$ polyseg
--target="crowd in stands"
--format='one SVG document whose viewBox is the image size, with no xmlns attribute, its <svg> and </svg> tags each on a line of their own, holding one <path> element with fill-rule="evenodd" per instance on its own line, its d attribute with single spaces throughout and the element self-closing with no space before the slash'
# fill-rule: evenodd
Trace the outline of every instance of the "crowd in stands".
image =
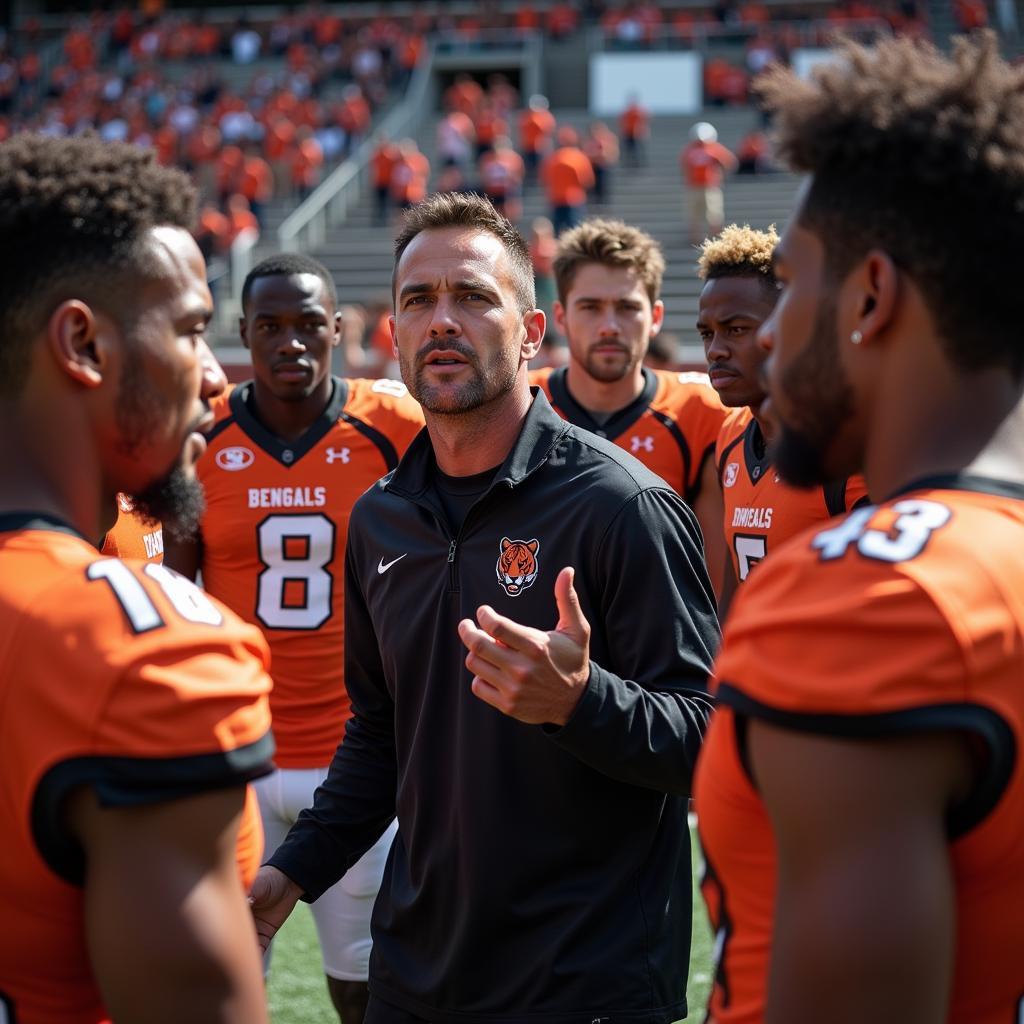
<svg viewBox="0 0 1024 1024">
<path fill-rule="evenodd" d="M 243 19 L 231 24 L 151 10 L 96 13 L 76 20 L 60 41 L 59 53 L 45 73 L 41 56 L 45 42 L 38 27 L 29 24 L 0 51 L 0 140 L 20 129 L 60 136 L 93 129 L 104 139 L 153 146 L 163 163 L 181 165 L 194 175 L 204 199 L 199 236 L 207 257 L 225 251 L 243 230 L 259 230 L 266 204 L 274 197 L 302 201 L 318 183 L 325 168 L 348 155 L 368 135 L 374 113 L 405 83 L 423 51 L 425 24 L 422 20 L 373 17 L 350 21 L 312 6 L 260 26 Z M 232 75 L 231 66 L 253 65 L 249 74 Z"/>
<path fill-rule="evenodd" d="M 745 46 L 745 67 L 714 56 L 704 64 L 705 98 L 710 105 L 744 105 L 750 101 L 750 79 L 774 62 L 787 62 L 794 47 L 822 42 L 835 29 L 927 34 L 921 0 L 852 0 L 767 7 L 763 0 L 709 0 L 705 10 L 634 1 L 521 4 L 513 11 L 485 1 L 472 13 L 344 16 L 316 3 L 270 19 L 217 20 L 214 11 L 186 18 L 151 0 L 137 8 L 79 16 L 60 41 L 58 59 L 44 60 L 46 38 L 30 21 L 0 44 L 0 139 L 21 128 L 59 135 L 95 129 L 103 138 L 154 146 L 162 162 L 183 166 L 195 176 L 204 201 L 196 234 L 207 259 L 224 254 L 243 232 L 259 232 L 268 202 L 284 199 L 297 203 L 309 195 L 329 169 L 372 135 L 375 115 L 405 87 L 432 33 L 441 33 L 472 46 L 493 34 L 538 31 L 555 40 L 598 24 L 610 46 L 655 47 L 668 38 L 689 46 L 703 37 L 731 38 Z M 509 79 L 494 73 L 481 80 L 459 74 L 444 93 L 432 164 L 415 140 L 375 134 L 370 170 L 376 223 L 393 224 L 396 213 L 435 191 L 479 191 L 514 220 L 521 220 L 524 189 L 544 189 L 549 215 L 523 227 L 529 231 L 538 287 L 546 295 L 550 285 L 550 260 L 557 235 L 590 213 L 608 211 L 616 166 L 643 167 L 650 130 L 649 112 L 632 98 L 614 125 L 594 121 L 584 130 L 557 121 L 544 96 L 520 97 Z M 772 171 L 765 132 L 753 130 L 710 174 Z M 386 369 L 391 344 L 373 308 L 352 313 L 365 337 L 379 337 L 379 369 Z M 985 0 L 954 0 L 954 16 L 963 31 L 984 27 L 990 16 Z M 691 192 L 701 174 L 681 152 L 681 175 Z M 718 221 L 714 201 L 701 215 Z"/>
</svg>

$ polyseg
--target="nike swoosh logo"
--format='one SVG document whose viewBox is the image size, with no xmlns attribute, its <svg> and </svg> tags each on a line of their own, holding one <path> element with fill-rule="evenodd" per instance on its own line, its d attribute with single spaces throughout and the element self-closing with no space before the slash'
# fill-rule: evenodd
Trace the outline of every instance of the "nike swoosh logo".
<svg viewBox="0 0 1024 1024">
<path fill-rule="evenodd" d="M 403 553 L 403 554 L 389 562 L 385 563 L 381 557 L 377 569 L 378 574 L 383 574 L 389 570 L 392 566 L 405 557 L 407 553 Z"/>
</svg>

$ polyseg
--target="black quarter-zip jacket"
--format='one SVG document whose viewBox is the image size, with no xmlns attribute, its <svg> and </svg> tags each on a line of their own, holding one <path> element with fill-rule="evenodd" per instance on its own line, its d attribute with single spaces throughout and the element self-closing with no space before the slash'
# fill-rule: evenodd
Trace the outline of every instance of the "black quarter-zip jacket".
<svg viewBox="0 0 1024 1024">
<path fill-rule="evenodd" d="M 371 993 L 427 1020 L 580 1022 L 663 1024 L 684 1017 L 691 916 L 690 854 L 686 812 L 692 772 L 711 709 L 706 684 L 720 636 L 698 528 L 687 506 L 667 484 L 619 448 L 562 420 L 537 390 L 518 439 L 486 494 L 473 505 L 455 535 L 430 484 L 436 464 L 426 430 L 418 436 L 396 469 L 358 499 L 351 516 L 346 569 L 346 680 L 355 713 L 317 797 L 270 860 L 315 899 L 370 847 L 396 813 L 400 822 L 372 919 Z M 521 724 L 474 697 L 456 624 L 485 603 L 520 623 L 551 630 L 559 619 L 552 586 L 561 567 L 574 565 L 581 607 L 592 628 L 590 680 L 569 722 L 562 728 Z M 504 540 L 536 547 L 534 580 L 509 597 L 498 573 Z"/>
</svg>

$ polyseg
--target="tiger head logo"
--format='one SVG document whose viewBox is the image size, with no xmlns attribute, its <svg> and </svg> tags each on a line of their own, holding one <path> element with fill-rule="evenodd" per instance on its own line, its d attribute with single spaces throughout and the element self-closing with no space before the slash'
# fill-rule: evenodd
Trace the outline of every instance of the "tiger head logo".
<svg viewBox="0 0 1024 1024">
<path fill-rule="evenodd" d="M 528 541 L 510 539 L 504 536 L 500 543 L 500 551 L 496 567 L 498 581 L 508 596 L 516 597 L 533 584 L 539 572 L 539 564 L 537 559 L 540 543 L 536 538 Z"/>
</svg>

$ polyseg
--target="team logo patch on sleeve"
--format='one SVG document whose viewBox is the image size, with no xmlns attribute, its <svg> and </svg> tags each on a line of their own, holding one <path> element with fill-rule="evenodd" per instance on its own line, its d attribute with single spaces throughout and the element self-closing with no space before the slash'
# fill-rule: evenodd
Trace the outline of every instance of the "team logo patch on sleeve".
<svg viewBox="0 0 1024 1024">
<path fill-rule="evenodd" d="M 732 462 L 725 467 L 723 475 L 723 486 L 730 487 L 734 485 L 738 477 L 739 467 L 738 463 Z"/>
<path fill-rule="evenodd" d="M 516 597 L 533 584 L 539 572 L 539 563 L 537 557 L 540 544 L 536 538 L 529 540 L 512 540 L 504 536 L 500 542 L 500 551 L 496 567 L 498 581 L 508 596 Z"/>
</svg>

